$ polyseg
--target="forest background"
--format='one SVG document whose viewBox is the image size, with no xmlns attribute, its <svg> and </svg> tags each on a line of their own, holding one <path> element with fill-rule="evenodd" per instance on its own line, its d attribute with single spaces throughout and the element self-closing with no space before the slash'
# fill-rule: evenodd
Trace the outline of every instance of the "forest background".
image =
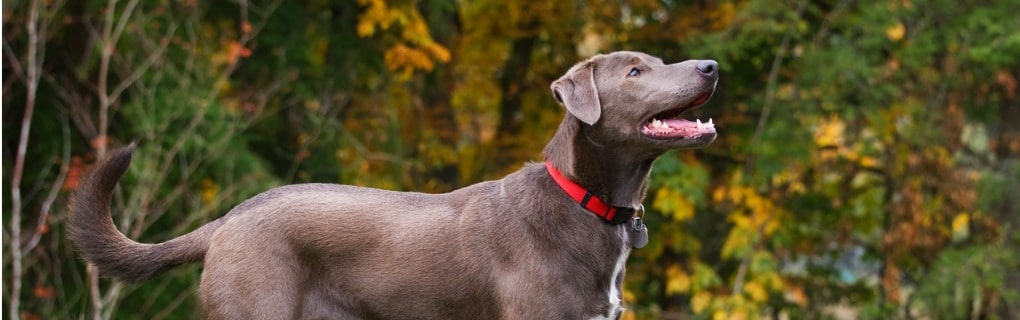
<svg viewBox="0 0 1020 320">
<path fill-rule="evenodd" d="M 162 242 L 216 218 L 247 197 L 277 185 L 305 182 L 332 182 L 400 190 L 443 192 L 512 172 L 528 161 L 540 161 L 540 151 L 565 113 L 550 96 L 549 84 L 576 62 L 596 53 L 626 49 L 649 52 L 671 62 L 693 58 L 716 59 L 722 68 L 717 93 L 698 115 L 713 118 L 721 135 L 713 145 L 700 150 L 668 153 L 656 163 L 646 204 L 652 242 L 629 259 L 625 295 L 629 319 L 746 318 L 975 319 L 1020 317 L 1020 211 L 1020 18 L 1020 1 L 679 0 L 476 1 L 448 0 L 262 1 L 17 0 L 3 2 L 3 316 L 7 319 L 192 319 L 200 316 L 195 296 L 200 266 L 185 266 L 142 285 L 120 283 L 98 276 L 73 253 L 64 228 L 67 198 L 93 163 L 110 149 L 137 139 L 141 147 L 113 202 L 115 223 L 130 237 L 145 242 Z"/>
</svg>

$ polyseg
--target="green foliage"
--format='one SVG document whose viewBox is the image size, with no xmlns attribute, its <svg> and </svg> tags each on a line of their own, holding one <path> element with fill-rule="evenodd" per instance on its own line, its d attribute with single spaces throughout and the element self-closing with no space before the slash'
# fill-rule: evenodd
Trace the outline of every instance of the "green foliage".
<svg viewBox="0 0 1020 320">
<path fill-rule="evenodd" d="M 920 281 L 925 284 L 920 287 L 914 298 L 921 304 L 925 314 L 932 317 L 966 318 L 989 311 L 984 309 L 999 301 L 1016 301 L 1020 296 L 1016 288 L 1007 287 L 1007 275 L 1013 273 L 1020 264 L 1020 257 L 1014 249 L 1020 242 L 1020 237 L 1013 235 L 996 243 L 985 245 L 969 245 L 957 248 L 950 248 L 943 251 L 924 277 Z M 989 318 L 1002 318 L 994 315 Z M 1006 246 L 1007 241 L 1012 243 Z"/>
</svg>

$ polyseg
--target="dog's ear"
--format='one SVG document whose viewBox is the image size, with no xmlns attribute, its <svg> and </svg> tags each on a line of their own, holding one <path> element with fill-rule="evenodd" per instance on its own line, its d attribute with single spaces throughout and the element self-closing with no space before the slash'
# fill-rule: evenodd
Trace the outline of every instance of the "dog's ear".
<svg viewBox="0 0 1020 320">
<path fill-rule="evenodd" d="M 582 121 L 590 125 L 594 124 L 599 120 L 601 112 L 601 106 L 599 101 L 598 92 L 595 84 L 594 75 L 595 61 L 589 60 L 571 68 L 565 75 L 552 83 L 551 87 L 553 95 L 557 102 L 564 105 L 571 114 Z"/>
</svg>

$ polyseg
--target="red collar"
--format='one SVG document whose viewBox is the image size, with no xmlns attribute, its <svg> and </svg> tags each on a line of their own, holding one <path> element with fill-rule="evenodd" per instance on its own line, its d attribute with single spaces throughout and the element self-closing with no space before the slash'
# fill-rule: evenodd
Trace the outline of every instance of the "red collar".
<svg viewBox="0 0 1020 320">
<path fill-rule="evenodd" d="M 567 178 L 547 160 L 545 163 L 547 170 L 555 182 L 576 202 L 589 211 L 601 218 L 606 222 L 615 225 L 622 224 L 630 220 L 634 215 L 636 209 L 624 207 L 615 207 L 608 204 L 599 198 L 593 195 L 581 186 Z"/>
</svg>

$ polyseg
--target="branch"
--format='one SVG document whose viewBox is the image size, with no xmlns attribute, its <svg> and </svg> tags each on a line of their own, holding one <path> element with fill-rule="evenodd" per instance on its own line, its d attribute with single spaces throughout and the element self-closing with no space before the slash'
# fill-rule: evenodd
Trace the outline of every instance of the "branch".
<svg viewBox="0 0 1020 320">
<path fill-rule="evenodd" d="M 745 167 L 748 172 L 751 172 L 752 166 L 757 156 L 757 146 L 760 145 L 764 129 L 770 115 L 773 101 L 775 96 L 778 74 L 780 70 L 794 32 L 797 28 L 793 27 L 789 27 L 784 35 L 777 53 L 773 61 L 769 75 L 766 88 L 766 95 L 764 100 L 761 114 L 750 143 L 751 149 Z M 807 1 L 801 1 L 795 11 L 798 18 L 800 17 L 807 5 Z"/>
<path fill-rule="evenodd" d="M 98 134 L 92 142 L 99 158 L 103 157 L 106 153 L 109 124 L 109 110 L 112 102 L 107 88 L 110 70 L 110 64 L 116 44 L 122 34 L 126 24 L 134 10 L 138 0 L 131 0 L 123 10 L 116 31 L 114 31 L 115 12 L 117 0 L 108 0 L 105 19 L 101 37 L 102 49 L 100 57 L 100 68 L 98 76 L 97 93 L 99 99 Z M 116 299 L 120 291 L 120 284 L 116 283 L 107 291 L 107 295 L 103 296 L 100 293 L 98 271 L 93 265 L 89 264 L 87 270 L 94 319 L 107 318 L 111 317 L 112 308 L 102 308 L 107 304 Z"/>
<path fill-rule="evenodd" d="M 181 136 L 177 141 L 164 155 L 160 162 L 162 164 L 158 172 L 169 172 L 170 167 L 173 163 L 172 159 L 178 154 L 195 130 L 201 123 L 208 108 L 217 95 L 223 90 L 227 81 L 239 65 L 240 59 L 233 59 L 227 67 L 219 74 L 214 83 L 212 90 L 210 90 L 207 97 L 200 101 L 204 101 L 187 125 L 181 132 Z M 238 41 L 241 46 L 245 46 L 264 26 L 269 19 L 264 19 L 260 21 L 259 25 L 252 28 L 253 32 L 241 32 L 240 37 Z M 241 25 L 249 23 L 247 19 L 248 2 L 241 0 L 240 4 Z M 283 0 L 279 0 L 271 4 L 271 10 L 275 10 Z M 163 178 L 157 178 L 155 185 L 161 185 Z"/>
<path fill-rule="evenodd" d="M 16 55 L 11 48 L 7 40 L 7 38 L 3 38 L 2 40 L 4 55 L 9 61 L 8 67 L 10 67 L 18 80 L 25 81 L 26 77 L 25 73 L 21 66 L 21 64 Z"/>
<path fill-rule="evenodd" d="M 44 228 L 48 221 L 50 210 L 58 195 L 67 176 L 70 166 L 71 150 L 70 127 L 66 114 L 62 119 L 62 129 L 64 145 L 62 157 L 62 162 L 60 168 L 60 172 L 55 180 L 54 180 L 49 193 L 43 202 L 40 208 L 36 226 L 30 239 L 24 246 L 24 251 L 30 251 L 37 246 L 42 237 Z"/>
<path fill-rule="evenodd" d="M 40 33 L 44 38 L 46 30 L 45 25 L 39 31 L 39 10 L 44 4 L 39 0 L 34 0 L 30 5 L 29 17 L 26 23 L 27 27 L 28 42 L 25 79 L 26 87 L 26 96 L 25 109 L 22 119 L 11 182 L 11 200 L 12 204 L 10 242 L 12 254 L 12 285 L 9 310 L 11 319 L 20 319 L 20 297 L 22 284 L 23 266 L 23 259 L 21 225 L 23 205 L 21 191 L 21 182 L 24 172 L 25 158 L 39 80 L 39 75 L 43 61 L 39 53 L 41 48 L 46 43 L 40 43 Z"/>
<path fill-rule="evenodd" d="M 316 141 L 321 134 L 323 127 L 327 125 L 327 120 L 322 120 L 316 124 L 308 138 L 300 141 L 300 145 L 292 163 L 286 174 L 285 178 L 287 182 L 292 182 L 299 168 L 303 158 L 298 156 L 303 152 L 307 152 L 310 145 Z M 332 119 L 337 113 L 347 107 L 351 100 L 351 95 L 346 94 L 342 96 L 342 100 L 334 106 L 333 100 L 329 95 L 332 83 L 328 82 L 322 91 L 320 97 L 320 113 L 324 119 Z"/>
<path fill-rule="evenodd" d="M 162 57 L 166 50 L 175 32 L 176 26 L 173 25 L 166 36 L 164 36 L 160 43 L 160 46 L 143 61 L 142 65 L 138 67 L 116 87 L 113 90 L 109 95 L 110 97 L 110 104 L 115 103 L 123 92 L 137 81 L 152 65 L 156 63 L 158 58 Z"/>
<path fill-rule="evenodd" d="M 133 13 L 138 1 L 136 0 L 131 0 L 122 11 L 115 30 L 114 24 L 116 4 L 118 0 L 109 0 L 107 4 L 106 13 L 106 17 L 101 39 L 102 45 L 102 52 L 100 58 L 100 66 L 98 84 L 98 94 L 100 102 L 99 121 L 98 129 L 99 133 L 94 142 L 99 157 L 104 156 L 107 146 L 107 138 L 109 123 L 109 110 L 116 97 L 111 95 L 107 88 L 108 85 L 110 64 L 116 45 L 122 35 L 128 21 Z"/>
<path fill-rule="evenodd" d="M 753 172 L 752 167 L 757 155 L 757 147 L 761 142 L 764 129 L 770 114 L 772 103 L 774 99 L 778 77 L 778 73 L 780 69 L 796 28 L 791 26 L 785 33 L 776 56 L 773 61 L 769 75 L 766 92 L 765 100 L 763 104 L 763 110 L 761 114 L 751 141 L 751 147 L 752 149 L 745 165 L 746 172 Z M 753 251 L 744 255 L 738 269 L 734 282 L 732 294 L 736 295 L 741 293 L 745 280 L 746 274 Z M 760 246 L 764 232 L 764 226 L 767 222 L 762 222 L 756 231 L 757 237 L 753 240 L 755 249 Z M 807 1 L 800 1 L 795 11 L 796 16 L 798 20 L 808 4 Z M 730 315 L 732 310 L 728 310 L 726 314 Z M 769 219 L 767 216 L 765 221 Z"/>
<path fill-rule="evenodd" d="M 837 19 L 844 11 L 854 0 L 842 0 L 829 12 L 821 22 L 817 32 L 813 40 L 812 39 L 812 44 L 816 46 L 820 44 L 821 40 L 827 35 L 830 28 L 831 23 Z"/>
</svg>

